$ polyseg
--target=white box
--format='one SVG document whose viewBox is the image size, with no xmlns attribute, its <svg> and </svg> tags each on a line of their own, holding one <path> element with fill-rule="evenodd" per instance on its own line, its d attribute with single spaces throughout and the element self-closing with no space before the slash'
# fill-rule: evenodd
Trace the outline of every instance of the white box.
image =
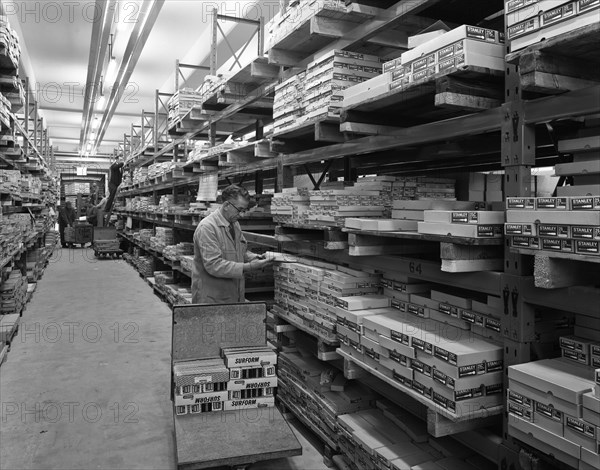
<svg viewBox="0 0 600 470">
<path fill-rule="evenodd" d="M 503 34 L 497 31 L 487 29 L 479 27 L 466 25 L 462 25 L 432 40 L 406 52 L 401 55 L 401 64 L 404 65 L 426 55 L 448 46 L 458 41 L 465 39 L 470 39 L 495 44 L 502 44 L 504 41 Z"/>
<path fill-rule="evenodd" d="M 222 402 L 228 399 L 228 391 L 221 391 L 223 392 L 203 393 L 197 394 L 175 395 L 175 406 L 179 406 L 199 404 L 219 402 Z"/>
<path fill-rule="evenodd" d="M 449 211 L 427 210 L 424 213 L 424 222 L 458 223 L 471 224 L 504 224 L 504 211 Z"/>
<path fill-rule="evenodd" d="M 577 211 L 562 211 L 542 210 L 538 211 L 520 210 L 508 210 L 506 213 L 506 222 L 513 224 L 526 224 L 531 223 L 550 224 L 573 225 L 590 225 L 595 226 L 600 225 L 600 211 L 585 210 Z"/>
<path fill-rule="evenodd" d="M 535 17 L 539 18 L 545 11 L 551 10 L 568 2 L 570 0 L 513 0 L 515 1 L 508 2 L 505 7 L 506 14 L 505 15 L 506 26 L 509 27 L 513 25 L 530 19 Z"/>
<path fill-rule="evenodd" d="M 445 236 L 454 236 L 472 238 L 502 238 L 503 234 L 503 225 L 483 225 L 440 223 L 418 222 L 418 229 L 419 233 L 440 235 Z"/>
<path fill-rule="evenodd" d="M 538 390 L 542 393 L 578 405 L 582 405 L 583 394 L 592 391 L 593 384 L 588 380 L 586 380 L 573 373 L 570 365 L 555 359 L 549 359 L 511 366 L 508 369 L 508 376 L 510 381 L 514 380 Z M 543 399 L 538 401 L 546 402 Z"/>
<path fill-rule="evenodd" d="M 564 438 L 546 430 L 534 423 L 529 422 L 511 414 L 508 421 L 509 427 L 513 427 L 524 433 L 532 436 L 537 440 L 544 442 L 556 449 L 558 449 L 563 452 L 576 459 L 580 459 L 581 453 L 580 446 Z"/>
<path fill-rule="evenodd" d="M 232 380 L 228 382 L 227 387 L 227 391 L 242 390 L 252 389 L 259 388 L 268 388 L 277 387 L 277 377 L 269 377 L 267 378 L 241 379 L 237 380 Z"/>
<path fill-rule="evenodd" d="M 586 185 L 566 186 L 561 186 L 557 188 L 557 195 L 563 197 L 575 197 L 596 196 L 600 194 L 600 184 L 590 184 Z"/>
<path fill-rule="evenodd" d="M 273 397 L 262 397 L 260 398 L 243 399 L 235 400 L 228 400 L 224 401 L 223 410 L 227 411 L 245 409 L 262 408 L 269 407 L 273 407 L 275 398 Z"/>
<path fill-rule="evenodd" d="M 356 310 L 360 310 L 390 307 L 391 299 L 382 295 L 365 295 L 361 296 L 341 297 L 336 299 L 337 305 L 349 311 Z"/>
</svg>

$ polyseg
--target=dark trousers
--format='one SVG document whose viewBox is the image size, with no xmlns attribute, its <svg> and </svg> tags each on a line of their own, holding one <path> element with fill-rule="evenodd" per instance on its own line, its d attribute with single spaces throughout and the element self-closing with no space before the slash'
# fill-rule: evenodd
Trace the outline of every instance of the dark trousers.
<svg viewBox="0 0 600 470">
<path fill-rule="evenodd" d="M 108 198 L 104 211 L 107 213 L 111 211 L 112 207 L 118 188 L 119 187 L 109 183 L 109 194 Z"/>
<path fill-rule="evenodd" d="M 65 233 L 65 228 L 66 226 L 62 224 L 59 224 L 59 229 L 60 241 L 62 246 L 65 247 L 67 243 L 65 240 L 64 231 Z"/>
</svg>

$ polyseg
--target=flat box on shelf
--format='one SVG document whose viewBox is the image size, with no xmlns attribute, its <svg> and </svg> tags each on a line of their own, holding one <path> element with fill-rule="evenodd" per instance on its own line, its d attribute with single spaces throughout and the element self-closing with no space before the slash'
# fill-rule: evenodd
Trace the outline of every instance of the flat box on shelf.
<svg viewBox="0 0 600 470">
<path fill-rule="evenodd" d="M 600 413 L 595 412 L 589 409 L 584 407 L 582 411 L 582 419 L 587 422 L 591 424 L 592 424 L 598 428 L 600 427 Z"/>
<path fill-rule="evenodd" d="M 274 351 L 263 349 L 264 350 L 251 351 L 244 353 L 226 354 L 225 357 L 226 366 L 229 368 L 258 367 L 263 367 L 269 365 L 275 365 L 277 362 L 277 355 Z"/>
<path fill-rule="evenodd" d="M 376 308 L 382 308 L 389 307 L 391 299 L 382 295 L 365 295 L 363 296 L 340 297 L 336 299 L 337 305 L 347 310 L 362 310 Z"/>
<path fill-rule="evenodd" d="M 508 420 L 509 428 L 513 427 L 520 431 L 533 437 L 537 440 L 547 443 L 555 449 L 559 450 L 576 459 L 580 459 L 581 453 L 580 446 L 568 440 L 545 429 L 534 423 L 531 423 L 523 419 L 513 415 L 511 415 Z"/>
<path fill-rule="evenodd" d="M 566 197 L 539 197 L 535 198 L 536 202 L 535 207 L 538 210 L 569 210 L 569 199 Z"/>
<path fill-rule="evenodd" d="M 470 39 L 495 44 L 503 44 L 504 40 L 504 35 L 497 31 L 469 25 L 462 25 L 413 49 L 406 52 L 401 55 L 401 64 L 404 65 L 421 57 L 437 51 L 464 39 Z"/>
<path fill-rule="evenodd" d="M 530 398 L 520 394 L 510 389 L 506 390 L 508 398 L 508 401 L 524 407 L 532 411 L 533 411 L 534 407 L 535 401 Z"/>
<path fill-rule="evenodd" d="M 534 422 L 534 415 L 533 410 L 530 409 L 509 401 L 506 406 L 507 411 L 509 415 L 511 415 L 521 418 L 529 422 Z"/>
<path fill-rule="evenodd" d="M 395 311 L 388 307 L 386 308 L 359 310 L 349 311 L 335 306 L 334 311 L 337 318 L 337 323 L 359 334 L 363 333 L 361 325 L 363 324 L 365 318 L 374 315 L 391 314 L 395 314 Z"/>
<path fill-rule="evenodd" d="M 349 346 L 349 341 L 359 344 L 360 342 L 360 334 L 344 326 L 338 324 L 336 327 L 336 331 L 341 342 Z"/>
<path fill-rule="evenodd" d="M 379 335 L 379 341 L 380 347 L 386 349 L 389 357 L 389 352 L 394 352 L 400 354 L 409 358 L 415 358 L 416 356 L 414 348 L 405 342 L 400 342 L 393 340 L 387 336 Z"/>
<path fill-rule="evenodd" d="M 600 149 L 600 135 L 595 135 L 591 136 L 583 137 L 572 139 L 558 140 L 558 151 L 562 153 L 571 153 L 590 152 L 595 150 Z M 598 3 L 597 0 L 592 0 L 587 3 Z"/>
<path fill-rule="evenodd" d="M 568 2 L 570 0 L 514 0 L 506 3 L 505 8 L 505 22 L 507 27 L 530 19 L 536 17 L 538 17 L 546 11 L 554 9 Z"/>
<path fill-rule="evenodd" d="M 244 399 L 234 400 L 228 400 L 223 403 L 223 410 L 228 411 L 244 409 L 262 408 L 269 407 L 273 407 L 275 403 L 274 401 L 274 397 L 263 397 L 259 398 Z"/>
<path fill-rule="evenodd" d="M 538 236 L 536 223 L 523 224 L 505 223 L 504 226 L 504 231 L 505 235 L 515 236 L 513 235 L 522 236 Z M 568 227 L 567 225 L 563 227 Z"/>
<path fill-rule="evenodd" d="M 577 254 L 594 255 L 600 255 L 600 241 L 596 240 L 575 240 L 575 251 Z"/>
<path fill-rule="evenodd" d="M 600 455 L 598 449 L 595 451 L 591 451 L 583 447 L 581 449 L 581 459 L 579 467 L 579 470 L 595 470 L 600 468 Z"/>
<path fill-rule="evenodd" d="M 504 211 L 450 211 L 426 210 L 424 213 L 424 222 L 442 223 L 463 224 L 504 224 Z"/>
<path fill-rule="evenodd" d="M 578 352 L 570 349 L 561 348 L 561 357 L 582 365 L 590 365 L 590 354 Z"/>
<path fill-rule="evenodd" d="M 516 224 L 538 223 L 545 224 L 578 225 L 589 225 L 596 226 L 600 225 L 600 211 L 577 211 L 573 210 L 569 211 L 562 211 L 542 210 L 538 211 L 530 210 L 507 210 L 506 215 L 507 223 Z"/>
<path fill-rule="evenodd" d="M 559 338 L 559 343 L 561 348 L 570 350 L 581 353 L 590 354 L 592 345 L 597 345 L 592 341 L 581 338 L 579 338 L 573 335 L 568 336 L 563 336 Z"/>
<path fill-rule="evenodd" d="M 585 184 L 587 185 L 562 186 L 557 188 L 557 195 L 565 197 L 588 197 L 600 194 L 600 184 Z"/>
<path fill-rule="evenodd" d="M 543 428 L 560 436 L 563 436 L 564 417 L 564 413 L 556 409 L 552 406 L 539 402 L 535 402 L 533 421 L 534 423 Z"/>
<path fill-rule="evenodd" d="M 574 239 L 583 239 L 596 240 L 600 240 L 600 227 L 588 226 L 570 226 L 571 236 Z"/>
<path fill-rule="evenodd" d="M 586 449 L 593 451 L 597 450 L 597 442 L 598 430 L 596 426 L 586 422 L 582 419 L 576 418 L 569 415 L 565 416 L 564 431 L 564 437 L 570 441 L 575 443 Z"/>
<path fill-rule="evenodd" d="M 242 379 L 228 381 L 227 390 L 230 391 L 245 390 L 261 388 L 268 388 L 277 387 L 278 381 L 277 377 L 268 377 L 264 378 Z"/>
<path fill-rule="evenodd" d="M 441 200 L 432 199 L 423 199 L 419 200 L 393 200 L 393 209 L 402 210 L 417 210 L 421 211 L 428 210 L 454 210 L 458 211 L 469 210 L 475 210 L 477 206 L 477 202 L 467 201 Z"/>
<path fill-rule="evenodd" d="M 532 197 L 506 197 L 506 208 L 510 210 L 521 210 L 519 209 L 528 210 L 534 210 L 536 207 L 536 198 Z"/>
<path fill-rule="evenodd" d="M 553 456 L 561 461 L 566 463 L 574 468 L 578 468 L 581 459 L 568 454 L 559 448 L 555 446 L 553 441 L 550 443 L 544 440 L 541 434 L 534 433 L 534 429 L 529 428 L 525 431 L 521 431 L 518 427 L 517 429 L 509 420 L 509 435 L 549 455 Z M 515 417 L 513 421 L 519 418 Z M 551 435 L 553 433 L 547 433 Z"/>
<path fill-rule="evenodd" d="M 222 391 L 220 392 L 207 393 L 195 394 L 191 393 L 191 394 L 180 395 L 176 394 L 175 397 L 175 406 L 184 406 L 189 405 L 211 403 L 218 402 L 222 402 L 228 399 L 228 391 Z"/>
<path fill-rule="evenodd" d="M 593 175 L 597 175 L 600 171 L 600 160 L 593 160 L 591 161 L 585 161 L 569 163 L 559 164 L 555 165 L 555 172 L 556 176 L 584 175 L 587 174 Z"/>
<path fill-rule="evenodd" d="M 503 225 L 480 225 L 462 224 L 440 223 L 418 222 L 418 229 L 419 233 L 440 235 L 447 236 L 453 236 L 473 238 L 501 238 L 503 235 Z"/>
<path fill-rule="evenodd" d="M 575 374 L 578 372 L 569 364 L 556 359 L 547 359 L 508 367 L 508 374 L 509 380 L 513 380 L 538 390 L 543 394 L 546 394 L 576 405 L 582 405 L 583 394 L 592 390 L 593 383 Z M 542 399 L 537 401 L 543 402 L 546 400 Z"/>
</svg>

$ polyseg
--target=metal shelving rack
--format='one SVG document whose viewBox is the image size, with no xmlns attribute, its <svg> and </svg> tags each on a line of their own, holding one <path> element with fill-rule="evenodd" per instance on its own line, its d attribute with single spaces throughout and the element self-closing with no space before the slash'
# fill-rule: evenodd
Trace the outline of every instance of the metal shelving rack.
<svg viewBox="0 0 600 470">
<path fill-rule="evenodd" d="M 253 175 L 261 187 L 266 180 L 277 189 L 291 186 L 292 176 L 302 168 L 309 172 L 321 170 L 326 161 L 326 171 L 333 176 L 348 176 L 361 171 L 367 173 L 382 165 L 388 173 L 422 171 L 440 156 L 440 147 L 456 145 L 456 151 L 444 161 L 446 168 L 501 169 L 505 171 L 505 196 L 529 196 L 531 192 L 531 167 L 553 165 L 558 158 L 552 137 L 547 131 L 547 123 L 558 123 L 569 131 L 569 121 L 597 114 L 600 100 L 600 84 L 593 85 L 571 91 L 562 90 L 554 96 L 527 95 L 522 85 L 518 68 L 513 64 L 519 58 L 509 53 L 505 77 L 505 104 L 488 110 L 400 128 L 387 128 L 383 135 L 369 135 L 327 145 L 318 144 L 305 148 L 289 146 L 290 152 L 229 167 L 217 167 L 221 181 Z M 366 259 L 328 250 L 316 243 L 294 248 L 296 253 L 335 262 L 386 270 L 393 266 L 393 270 L 429 281 L 499 296 L 504 299 L 504 314 L 502 321 L 506 367 L 531 360 L 531 340 L 534 332 L 536 306 L 563 310 L 576 313 L 596 314 L 600 299 L 600 290 L 569 288 L 548 290 L 536 288 L 533 282 L 531 257 L 505 247 L 505 272 L 487 272 L 468 274 L 450 274 L 441 272 L 437 263 L 419 260 L 419 271 L 415 272 L 415 260 L 407 257 L 394 257 L 394 261 L 381 257 Z M 211 121 L 172 141 L 149 156 L 139 159 L 134 165 L 146 165 L 161 158 L 180 156 L 178 149 L 186 146 L 187 141 L 207 131 L 213 142 L 217 123 L 272 92 L 276 84 L 287 78 L 311 61 L 320 51 L 277 50 L 269 53 L 269 63 L 283 67 L 275 78 L 261 87 L 261 95 L 254 94 L 215 113 Z M 387 28 L 401 28 L 406 19 L 432 10 L 437 1 L 394 2 L 385 8 L 356 4 L 360 11 L 372 15 L 348 32 L 333 34 L 322 50 L 335 48 L 357 50 L 374 44 L 366 44 Z M 510 438 L 507 428 L 507 415 L 503 413 L 503 442 L 498 455 L 499 467 L 519 469 L 520 449 L 527 448 L 531 462 L 544 456 Z M 148 194 L 197 184 L 197 175 L 206 170 L 198 169 L 185 179 L 143 187 L 127 188 L 125 195 Z M 265 234 L 255 238 L 264 244 L 286 250 L 291 246 Z M 465 12 L 474 3 L 466 0 L 450 2 L 447 8 Z M 349 134 L 360 126 L 354 125 L 350 112 L 339 128 Z M 586 32 L 590 46 L 598 37 L 598 26 Z M 160 110 L 157 103 L 155 126 Z M 157 93 L 157 102 L 166 94 Z M 299 67 L 285 69 L 293 63 Z M 288 2 L 282 1 L 282 10 Z"/>
</svg>

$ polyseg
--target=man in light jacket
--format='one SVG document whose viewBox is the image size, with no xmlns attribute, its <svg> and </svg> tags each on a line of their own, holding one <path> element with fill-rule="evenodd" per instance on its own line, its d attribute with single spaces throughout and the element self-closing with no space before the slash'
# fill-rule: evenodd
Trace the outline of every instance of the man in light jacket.
<svg viewBox="0 0 600 470">
<path fill-rule="evenodd" d="M 230 185 L 222 191 L 223 204 L 218 210 L 203 219 L 195 230 L 194 237 L 194 267 L 192 275 L 192 302 L 196 304 L 203 303 L 236 303 L 245 301 L 244 273 L 249 271 L 262 269 L 271 264 L 272 260 L 264 258 L 247 250 L 247 242 L 242 233 L 238 220 L 247 209 L 251 200 L 247 190 L 237 185 Z"/>
</svg>

